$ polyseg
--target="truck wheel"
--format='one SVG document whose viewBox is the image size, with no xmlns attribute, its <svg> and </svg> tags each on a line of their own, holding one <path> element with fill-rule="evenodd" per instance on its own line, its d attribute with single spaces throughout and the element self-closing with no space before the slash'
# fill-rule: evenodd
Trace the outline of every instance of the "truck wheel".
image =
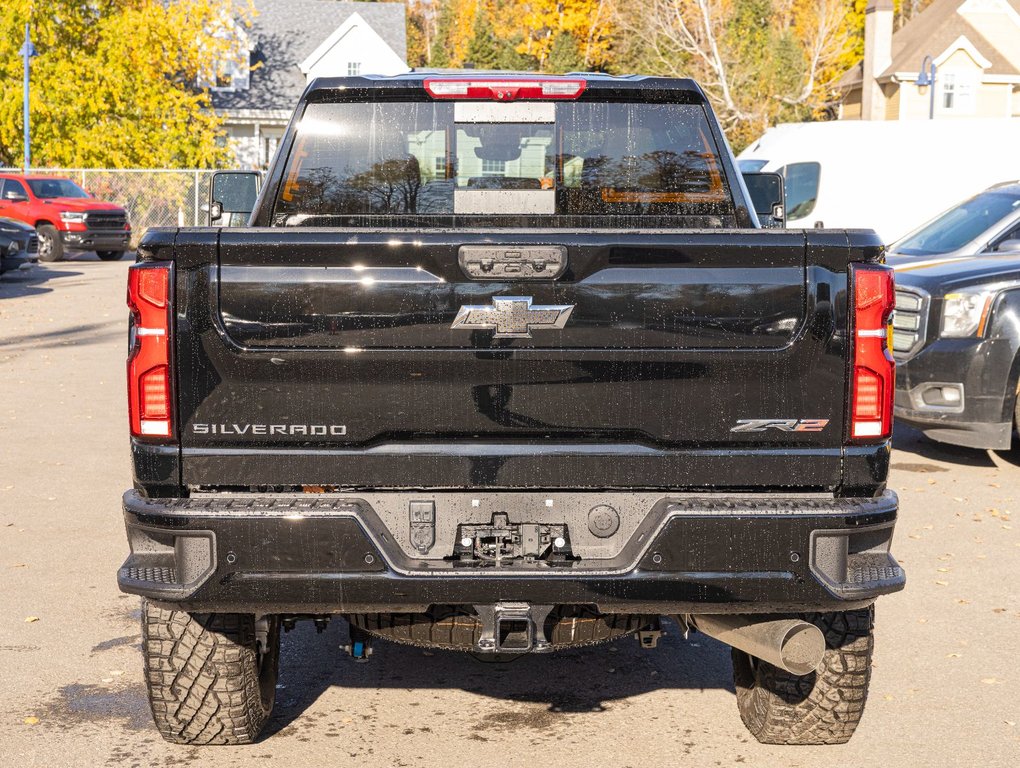
<svg viewBox="0 0 1020 768">
<path fill-rule="evenodd" d="M 47 224 L 42 224 L 37 227 L 38 245 L 38 259 L 42 262 L 54 262 L 62 260 L 64 255 L 64 248 L 60 233 L 54 226 Z"/>
<path fill-rule="evenodd" d="M 123 256 L 124 251 L 97 251 L 98 258 L 103 261 L 115 261 L 120 260 Z"/>
<path fill-rule="evenodd" d="M 154 721 L 161 735 L 168 741 L 178 744 L 202 745 L 213 744 L 236 745 L 253 743 L 264 727 L 273 707 L 279 660 L 279 623 L 270 619 L 264 650 L 259 648 L 254 617 L 246 614 L 195 614 L 157 607 L 145 600 L 142 609 L 142 641 L 147 688 Z"/>
<path fill-rule="evenodd" d="M 1014 411 L 1014 430 L 1019 437 L 1020 435 L 1020 393 L 1018 393 L 1016 400 Z"/>
<path fill-rule="evenodd" d="M 732 651 L 737 704 L 743 723 L 760 743 L 797 745 L 841 744 L 847 742 L 853 734 L 863 714 L 870 677 L 873 646 L 873 608 L 854 611 L 803 615 L 804 620 L 815 624 L 825 633 L 826 649 L 821 666 L 816 672 L 806 676 L 796 676 L 736 649 Z"/>
</svg>

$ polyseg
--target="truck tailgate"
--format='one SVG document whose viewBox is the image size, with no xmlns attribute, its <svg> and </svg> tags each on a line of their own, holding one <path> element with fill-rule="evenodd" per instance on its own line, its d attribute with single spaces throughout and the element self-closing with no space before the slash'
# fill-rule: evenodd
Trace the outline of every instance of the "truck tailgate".
<svg viewBox="0 0 1020 768">
<path fill-rule="evenodd" d="M 590 232 L 384 232 L 277 228 L 236 229 L 178 234 L 178 255 L 177 388 L 184 482 L 188 485 L 394 487 L 689 487 L 833 489 L 839 482 L 845 404 L 847 245 L 846 233 L 782 231 Z M 462 247 L 483 245 L 511 260 L 536 248 L 561 247 L 567 265 L 557 279 L 471 279 L 459 262 Z M 499 297 L 516 297 L 503 327 L 453 326 L 463 307 L 494 308 Z M 542 308 L 572 308 L 559 329 Z"/>
</svg>

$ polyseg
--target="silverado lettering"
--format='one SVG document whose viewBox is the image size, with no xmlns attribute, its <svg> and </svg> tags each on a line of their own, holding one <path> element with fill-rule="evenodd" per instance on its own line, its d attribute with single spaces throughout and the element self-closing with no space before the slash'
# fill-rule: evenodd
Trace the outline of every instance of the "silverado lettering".
<svg viewBox="0 0 1020 768">
<path fill-rule="evenodd" d="M 267 424 L 220 424 L 192 423 L 191 428 L 193 433 L 197 435 L 235 435 L 242 436 L 246 434 L 257 435 L 342 436 L 346 435 L 346 425 Z"/>
<path fill-rule="evenodd" d="M 413 73 L 316 80 L 308 86 L 264 180 L 248 172 L 216 172 L 210 185 L 209 216 L 247 226 L 147 230 L 128 278 L 132 329 L 128 374 L 133 486 L 122 498 L 130 552 L 118 575 L 121 590 L 144 597 L 142 649 L 156 727 L 175 743 L 251 743 L 266 725 L 273 705 L 283 627 L 342 620 L 349 654 L 367 660 L 373 642 L 389 640 L 499 660 L 631 637 L 653 649 L 666 619 L 732 646 L 737 708 L 753 736 L 766 743 L 842 743 L 851 737 L 863 711 L 872 653 L 873 604 L 879 596 L 904 588 L 905 575 L 890 551 L 899 500 L 887 486 L 895 374 L 887 334 L 895 294 L 882 243 L 872 231 L 785 230 L 782 178 L 764 173 L 742 179 L 719 123 L 699 85 L 683 78 Z M 748 414 L 809 414 L 812 418 L 746 418 Z"/>
</svg>

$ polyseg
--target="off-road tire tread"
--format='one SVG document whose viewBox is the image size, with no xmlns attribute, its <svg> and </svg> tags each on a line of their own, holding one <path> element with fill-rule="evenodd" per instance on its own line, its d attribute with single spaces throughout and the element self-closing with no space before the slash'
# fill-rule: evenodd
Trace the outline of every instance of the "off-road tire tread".
<svg viewBox="0 0 1020 768">
<path fill-rule="evenodd" d="M 761 743 L 791 745 L 843 744 L 851 738 L 863 714 L 869 686 L 873 648 L 874 608 L 853 611 L 802 615 L 802 619 L 817 625 L 825 634 L 826 650 L 818 671 L 802 678 L 759 660 L 754 670 L 747 655 L 734 649 L 732 655 L 738 708 L 743 722 L 754 737 Z"/>
<path fill-rule="evenodd" d="M 142 642 L 146 683 L 154 721 L 162 737 L 172 743 L 194 745 L 237 745 L 253 743 L 264 727 L 272 708 L 271 698 L 265 707 L 260 685 L 254 618 L 243 614 L 190 614 L 184 611 L 164 609 L 143 600 L 142 615 Z M 275 671 L 269 682 L 275 687 Z"/>
</svg>

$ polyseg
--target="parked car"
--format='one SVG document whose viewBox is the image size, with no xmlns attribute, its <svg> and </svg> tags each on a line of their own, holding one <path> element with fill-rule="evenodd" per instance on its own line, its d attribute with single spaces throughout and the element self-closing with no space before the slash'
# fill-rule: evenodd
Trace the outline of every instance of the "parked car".
<svg viewBox="0 0 1020 768">
<path fill-rule="evenodd" d="M 890 247 L 888 255 L 905 268 L 920 261 L 958 259 L 986 253 L 1004 253 L 1012 251 L 1020 254 L 1020 182 L 1014 181 L 998 184 L 953 207 L 909 233 Z"/>
<path fill-rule="evenodd" d="M 0 173 L 0 216 L 16 219 L 35 227 L 39 240 L 38 257 L 41 262 L 61 261 L 66 251 L 95 251 L 101 260 L 118 260 L 130 246 L 131 231 L 126 210 L 122 207 L 95 199 L 70 179 L 43 176 L 8 174 Z"/>
<path fill-rule="evenodd" d="M 1020 183 L 997 186 L 957 206 L 893 246 L 888 262 L 896 269 L 896 310 L 893 323 L 893 352 L 898 362 L 895 416 L 935 440 L 974 448 L 1009 449 L 1014 431 L 1020 427 L 1020 405 L 1017 394 L 1020 372 Z"/>
<path fill-rule="evenodd" d="M 928 121 L 835 121 L 779 125 L 770 129 L 739 154 L 738 163 L 742 171 L 777 171 L 786 179 L 788 227 L 874 228 L 886 243 L 894 242 L 951 206 L 1005 178 L 1020 178 L 1020 152 L 1010 150 L 1020 145 L 1020 118 L 966 118 Z M 946 150 L 961 147 L 959 159 L 947 167 Z"/>
<path fill-rule="evenodd" d="M 34 228 L 14 219 L 0 217 L 0 273 L 9 271 L 37 261 L 37 253 L 38 241 Z"/>
<path fill-rule="evenodd" d="M 874 601 L 905 586 L 905 574 L 890 552 L 899 501 L 887 484 L 894 382 L 887 330 L 894 304 L 893 275 L 875 232 L 759 229 L 752 207 L 781 222 L 782 194 L 752 206 L 749 193 L 782 185 L 744 183 L 709 100 L 691 79 L 605 76 L 436 75 L 417 72 L 402 76 L 317 79 L 305 91 L 258 197 L 254 175 L 216 178 L 210 212 L 245 215 L 246 227 L 148 229 L 129 274 L 129 419 L 134 479 L 122 502 L 130 551 L 117 576 L 122 591 L 142 596 L 142 652 L 152 712 L 160 733 L 175 744 L 246 744 L 258 738 L 273 706 L 282 629 L 344 617 L 352 657 L 367 660 L 374 639 L 459 650 L 495 661 L 633 636 L 644 649 L 656 647 L 662 615 L 731 645 L 737 708 L 752 735 L 765 743 L 828 744 L 848 741 L 862 716 L 871 667 Z M 590 683 L 578 676 L 561 681 L 566 693 Z"/>
</svg>

